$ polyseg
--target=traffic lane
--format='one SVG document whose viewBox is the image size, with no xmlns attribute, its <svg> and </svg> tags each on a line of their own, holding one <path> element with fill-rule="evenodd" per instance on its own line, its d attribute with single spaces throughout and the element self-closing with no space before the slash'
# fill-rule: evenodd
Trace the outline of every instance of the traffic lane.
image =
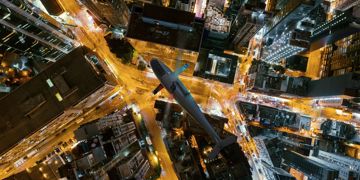
<svg viewBox="0 0 360 180">
<path fill-rule="evenodd" d="M 167 180 L 169 179 L 174 180 L 178 179 L 176 174 L 174 170 L 172 162 L 169 156 L 161 135 L 161 131 L 157 124 L 156 125 L 155 114 L 154 109 L 150 107 L 146 108 L 143 108 L 141 111 L 142 116 L 144 117 L 144 121 L 146 126 L 149 130 L 150 137 L 153 143 L 154 147 L 158 153 L 159 159 L 166 173 L 162 173 L 161 175 L 161 179 Z"/>
</svg>

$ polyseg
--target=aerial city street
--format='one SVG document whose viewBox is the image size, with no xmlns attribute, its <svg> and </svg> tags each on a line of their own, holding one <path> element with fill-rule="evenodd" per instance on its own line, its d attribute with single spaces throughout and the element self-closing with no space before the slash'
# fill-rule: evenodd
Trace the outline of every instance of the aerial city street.
<svg viewBox="0 0 360 180">
<path fill-rule="evenodd" d="M 360 180 L 360 0 L 0 0 L 0 179 L 11 180 L 243 180 Z"/>
</svg>

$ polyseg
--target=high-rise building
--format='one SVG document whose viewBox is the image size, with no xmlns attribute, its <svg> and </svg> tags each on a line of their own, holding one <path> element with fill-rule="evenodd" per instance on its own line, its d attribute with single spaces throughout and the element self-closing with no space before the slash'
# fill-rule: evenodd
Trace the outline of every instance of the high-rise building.
<svg viewBox="0 0 360 180">
<path fill-rule="evenodd" d="M 20 0 L 0 1 L 0 38 L 2 39 L 0 43 L 0 72 L 5 75 L 1 77 L 0 86 L 0 93 L 8 93 L 17 87 L 30 79 L 44 68 L 50 64 L 50 62 L 54 62 L 70 52 L 80 44 L 77 41 L 73 39 L 74 37 L 70 30 L 58 23 L 51 17 L 27 1 Z"/>
<path fill-rule="evenodd" d="M 227 54 L 217 51 L 210 51 L 205 49 L 201 49 L 199 56 L 198 61 L 195 68 L 194 75 L 195 76 L 201 77 L 206 79 L 210 79 L 230 84 L 234 83 L 235 76 L 238 64 L 238 57 Z"/>
<path fill-rule="evenodd" d="M 150 168 L 149 162 L 142 153 L 138 143 L 136 143 L 138 140 L 135 125 L 132 116 L 132 110 L 122 111 L 113 113 L 95 121 L 83 125 L 75 131 L 74 131 L 76 139 L 81 143 L 76 146 L 75 156 L 76 167 L 73 168 L 75 172 L 84 172 L 84 176 L 94 179 L 103 178 L 107 176 L 111 179 L 132 179 L 140 180 L 144 178 Z"/>
<path fill-rule="evenodd" d="M 339 178 L 344 179 L 359 179 L 360 177 L 360 173 L 359 175 L 360 169 L 360 160 L 358 159 L 352 158 L 345 156 L 333 153 L 331 153 L 323 151 L 319 151 L 319 153 L 315 156 L 310 156 L 309 158 L 319 163 L 323 164 L 328 165 L 334 169 L 338 169 L 339 171 Z"/>
<path fill-rule="evenodd" d="M 1 0 L 0 3 L 0 24 L 2 25 L 0 31 L 0 36 L 2 40 L 0 44 L 0 51 L 11 52 L 28 56 L 32 56 L 41 60 L 55 61 L 71 51 L 80 44 L 70 37 L 70 32 L 57 24 L 52 24 L 53 20 L 47 19 L 52 17 L 44 15 L 44 12 L 33 6 L 29 2 L 21 0 Z"/>
<path fill-rule="evenodd" d="M 284 160 L 284 164 L 293 168 L 299 171 L 300 171 L 310 178 L 319 179 L 321 180 L 334 179 L 338 178 L 339 171 L 338 169 L 334 169 L 326 165 L 321 164 L 305 156 L 304 156 L 292 151 L 285 151 L 283 156 Z"/>
<path fill-rule="evenodd" d="M 274 173 L 270 170 L 276 168 L 276 167 L 274 164 L 276 164 L 275 159 L 272 157 L 271 157 L 269 153 L 273 153 L 270 151 L 268 151 L 266 144 L 271 144 L 268 142 L 273 141 L 263 136 L 257 136 L 253 138 L 255 143 L 259 150 L 259 156 L 258 154 L 259 159 L 262 159 L 264 166 L 263 165 L 261 169 L 263 169 L 265 176 L 269 178 L 270 179 L 275 179 L 275 173 Z M 266 164 L 267 166 L 264 165 Z M 274 160 L 274 163 L 273 162 Z M 267 167 L 269 168 L 266 168 Z"/>
<path fill-rule="evenodd" d="M 109 93 L 113 87 L 112 83 L 107 80 L 102 72 L 91 62 L 85 59 L 89 52 L 94 53 L 86 48 L 77 48 L 54 63 L 24 84 L 5 96 L 1 97 L 0 102 L 1 123 L 0 127 L 1 131 L 0 136 L 0 150 L 3 162 L 10 162 L 26 156 L 28 149 L 35 146 L 46 139 L 48 136 L 60 133 L 59 130 L 80 115 L 83 109 L 91 107 L 102 99 L 99 94 L 105 93 Z M 2 153 L 8 150 L 5 154 Z"/>
<path fill-rule="evenodd" d="M 176 9 L 180 9 L 181 10 L 190 12 L 194 12 L 195 4 L 196 1 L 194 0 L 177 0 L 175 6 Z"/>
<path fill-rule="evenodd" d="M 158 100 L 155 103 L 155 107 L 159 112 L 157 115 L 157 121 L 161 121 L 162 127 L 166 134 L 164 140 L 171 159 L 174 165 L 174 169 L 180 179 L 203 179 L 207 178 L 214 179 L 218 178 L 225 179 L 251 179 L 251 171 L 246 157 L 240 146 L 236 143 L 234 143 L 225 148 L 221 152 L 222 156 L 212 159 L 207 158 L 208 154 L 210 151 L 208 137 L 205 132 L 204 129 L 189 116 L 183 113 L 181 107 L 176 104 Z M 214 128 L 215 131 L 224 136 L 233 136 L 233 135 L 223 130 L 227 119 L 213 114 L 204 114 Z M 165 112 L 167 116 L 163 116 Z"/>
<path fill-rule="evenodd" d="M 110 179 L 124 179 L 133 177 L 133 178 L 137 180 L 143 180 L 150 167 L 149 163 L 141 152 L 140 150 L 131 153 L 115 165 L 115 167 L 108 172 L 108 175 Z"/>
<path fill-rule="evenodd" d="M 252 37 L 262 28 L 265 23 L 267 16 L 266 14 L 262 13 L 264 11 L 265 5 L 265 4 L 259 2 L 257 3 L 250 3 L 255 1 L 249 1 L 243 5 L 240 9 L 237 15 L 233 21 L 232 20 L 231 31 L 231 39 L 233 39 L 232 43 L 235 50 L 240 50 L 243 46 L 243 48 L 247 48 L 249 42 Z"/>
<path fill-rule="evenodd" d="M 111 158 L 115 155 L 119 153 L 122 149 L 133 143 L 137 140 L 135 132 L 135 125 L 133 121 L 128 122 L 124 119 L 122 114 L 118 113 L 114 113 L 98 120 L 99 121 L 89 123 L 82 126 L 74 132 L 76 139 L 79 141 L 90 139 L 95 136 L 102 135 L 102 136 L 99 140 L 103 148 L 107 158 Z M 113 138 L 109 138 L 109 136 Z"/>
<path fill-rule="evenodd" d="M 84 4 L 91 12 L 91 15 L 96 16 L 93 18 L 97 19 L 101 22 L 113 27 L 125 28 L 128 24 L 130 16 L 130 12 L 124 0 L 95 0 L 97 1 L 91 0 L 80 0 L 80 2 Z"/>
<path fill-rule="evenodd" d="M 279 63 L 280 60 L 289 58 L 290 57 L 299 53 L 305 50 L 309 47 L 310 43 L 310 37 L 311 33 L 310 32 L 298 29 L 294 29 L 296 30 L 288 31 L 284 31 L 279 35 L 275 36 L 273 41 L 270 45 L 266 45 L 263 47 L 262 54 L 263 60 L 270 63 Z"/>
<path fill-rule="evenodd" d="M 343 98 L 348 98 L 359 97 L 360 93 L 360 74 L 356 73 L 345 73 L 347 74 L 339 75 L 340 76 L 329 77 L 323 78 L 319 80 L 314 80 L 309 83 L 308 91 L 307 96 L 313 97 L 330 96 L 335 96 Z"/>
<path fill-rule="evenodd" d="M 316 4 L 316 0 L 305 0 L 307 1 L 299 0 L 286 0 L 282 6 L 281 11 L 277 13 L 273 19 L 267 23 L 266 28 L 265 34 L 263 34 L 267 37 L 274 38 L 274 36 L 278 35 L 285 31 L 290 22 L 292 25 L 295 21 L 295 23 L 301 20 L 314 8 Z"/>
<path fill-rule="evenodd" d="M 231 24 L 231 19 L 223 12 L 224 4 L 221 3 L 221 1 L 209 1 L 204 15 L 205 20 L 204 31 L 201 42 L 201 47 L 202 49 L 211 50 L 216 50 L 221 52 L 229 48 L 230 43 L 232 40 L 230 36 Z"/>
<path fill-rule="evenodd" d="M 350 139 L 354 137 L 356 133 L 355 128 L 353 125 L 342 122 L 330 120 L 326 120 L 326 121 L 322 123 L 320 128 L 322 131 L 322 135 L 328 137 L 335 139 Z"/>
<path fill-rule="evenodd" d="M 287 58 L 285 64 L 285 68 L 297 71 L 306 72 L 308 63 L 308 57 L 306 57 L 298 55 L 294 55 L 294 56 Z"/>
<path fill-rule="evenodd" d="M 315 26 L 316 28 L 316 25 L 324 23 L 327 19 L 327 14 L 329 10 L 330 4 L 331 3 L 327 1 L 323 1 L 323 2 L 315 7 L 310 13 L 308 17 L 308 19 L 312 20 L 311 25 L 311 29 L 312 31 Z"/>
<path fill-rule="evenodd" d="M 355 33 L 360 32 L 359 23 L 360 25 L 360 6 L 356 6 L 344 11 L 340 11 L 330 20 L 320 24 L 316 26 L 311 36 L 311 41 L 312 41 L 310 49 L 312 51 L 320 48 L 328 44 L 330 44 Z"/>
<path fill-rule="evenodd" d="M 358 55 L 360 52 L 360 33 L 356 33 L 334 43 L 329 45 L 325 46 L 322 52 L 321 60 L 322 62 L 322 72 L 321 77 L 328 77 L 342 75 L 346 73 L 355 72 L 360 70 L 360 58 Z"/>
<path fill-rule="evenodd" d="M 194 67 L 198 57 L 203 31 L 204 24 L 203 20 L 196 19 L 194 14 L 189 12 L 147 4 L 145 4 L 143 8 L 139 7 L 134 7 L 132 11 L 127 33 L 126 36 L 133 47 L 148 61 L 155 57 L 161 59 L 165 64 L 174 69 L 181 66 L 183 64 L 187 63 L 191 66 L 183 73 L 192 75 L 193 73 Z"/>
<path fill-rule="evenodd" d="M 4 179 L 7 180 L 29 180 L 50 179 L 59 179 L 60 175 L 58 171 L 58 168 L 65 164 L 64 163 L 59 156 L 60 155 L 54 155 L 48 158 L 41 163 L 37 164 L 32 167 L 13 175 L 6 178 Z"/>
<path fill-rule="evenodd" d="M 309 47 L 310 43 L 310 39 L 311 31 L 307 26 L 312 25 L 311 21 L 307 19 L 303 19 L 319 4 L 316 0 L 309 0 L 305 1 L 299 0 L 292 1 L 279 1 L 278 3 L 282 5 L 281 11 L 278 12 L 271 21 L 267 22 L 266 26 L 264 28 L 264 33 L 265 41 L 261 56 L 263 60 L 268 62 L 275 63 L 279 63 L 280 60 L 285 59 L 292 56 L 297 54 L 305 50 Z"/>
<path fill-rule="evenodd" d="M 209 2 L 206 9 L 205 18 L 205 27 L 207 30 L 215 32 L 228 34 L 230 30 L 230 22 L 224 14 L 221 8 L 218 7 L 218 5 L 217 1 L 209 1 Z"/>
<path fill-rule="evenodd" d="M 271 94 L 272 96 L 276 96 L 282 94 L 304 96 L 308 93 L 307 88 L 309 81 L 310 83 L 310 78 L 304 77 L 292 77 L 279 73 L 275 70 L 276 66 L 272 66 L 272 69 L 270 64 L 263 61 L 254 61 L 250 68 L 249 72 L 249 76 L 247 80 L 246 79 L 247 88 L 253 90 Z"/>
</svg>

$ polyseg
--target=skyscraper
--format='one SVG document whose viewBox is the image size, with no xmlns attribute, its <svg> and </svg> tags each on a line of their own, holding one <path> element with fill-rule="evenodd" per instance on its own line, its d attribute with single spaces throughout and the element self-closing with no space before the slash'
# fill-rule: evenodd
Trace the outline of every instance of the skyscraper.
<svg viewBox="0 0 360 180">
<path fill-rule="evenodd" d="M 58 24 L 52 24 L 49 16 L 45 16 L 42 11 L 29 3 L 29 2 L 21 0 L 0 0 L 0 23 L 2 26 L 0 29 L 0 36 L 3 40 L 0 44 L 0 52 L 12 52 L 49 61 L 55 61 L 75 48 L 79 43 L 71 37 L 71 33 L 66 29 Z"/>
<path fill-rule="evenodd" d="M 31 5 L 28 1 L 16 0 L 0 0 L 0 36 L 1 40 L 0 45 L 0 60 L 1 64 L 0 69 L 1 78 L 0 85 L 0 93 L 7 93 L 11 91 L 19 85 L 27 81 L 33 76 L 39 72 L 51 62 L 54 62 L 70 52 L 80 44 L 75 40 L 71 31 L 55 21 L 52 17 L 46 14 L 36 7 Z"/>
<path fill-rule="evenodd" d="M 320 48 L 328 44 L 329 44 L 333 43 L 350 35 L 355 33 L 360 32 L 359 23 L 360 25 L 360 19 L 359 21 L 360 16 L 359 14 L 360 10 L 360 6 L 356 6 L 344 11 L 340 11 L 335 14 L 331 20 L 327 21 L 316 26 L 312 34 L 311 39 L 312 42 L 310 50 L 315 50 Z"/>
<path fill-rule="evenodd" d="M 323 70 L 321 76 L 324 77 L 328 77 L 342 75 L 346 73 L 360 71 L 360 60 L 358 55 L 360 52 L 360 33 L 356 33 L 349 36 L 332 44 L 325 46 L 322 52 L 321 58 L 323 65 Z"/>
<path fill-rule="evenodd" d="M 249 1 L 249 2 L 245 4 L 240 8 L 239 12 L 233 22 L 231 32 L 232 30 L 232 35 L 234 39 L 232 43 L 235 49 L 239 49 L 242 47 L 247 48 L 249 42 L 252 37 L 262 28 L 265 23 L 265 20 L 267 15 L 263 13 L 265 6 L 265 5 L 266 4 L 255 1 Z"/>
<path fill-rule="evenodd" d="M 0 135 L 0 151 L 3 161 L 11 161 L 17 158 L 24 157 L 27 149 L 36 146 L 50 134 L 60 133 L 57 129 L 67 124 L 82 113 L 82 109 L 92 107 L 92 105 L 102 99 L 99 94 L 105 93 L 109 93 L 113 88 L 112 84 L 108 82 L 103 73 L 99 71 L 100 69 L 92 65 L 85 57 L 90 51 L 85 48 L 78 48 L 73 51 L 48 67 L 30 80 L 3 97 L 0 98 L 0 112 L 1 116 Z M 52 133 L 44 133 L 49 130 Z M 92 98 L 88 102 L 87 98 Z M 7 150 L 7 154 L 2 154 Z M 18 152 L 15 156 L 13 152 Z"/>
</svg>

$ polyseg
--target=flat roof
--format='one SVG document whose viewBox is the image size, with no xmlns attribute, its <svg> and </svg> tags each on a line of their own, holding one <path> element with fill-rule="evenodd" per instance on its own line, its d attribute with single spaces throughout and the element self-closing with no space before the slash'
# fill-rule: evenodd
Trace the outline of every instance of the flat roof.
<svg viewBox="0 0 360 180">
<path fill-rule="evenodd" d="M 293 2 L 289 1 L 288 3 L 299 3 L 298 5 L 294 6 L 292 10 L 287 10 L 290 12 L 288 12 L 278 21 L 274 24 L 273 23 L 267 32 L 266 32 L 264 36 L 273 36 L 279 33 L 279 32 L 283 32 L 286 27 L 288 23 L 296 22 L 304 17 L 312 10 L 315 5 L 315 2 L 312 0 L 310 1 L 301 1 Z M 284 12 L 282 12 L 282 11 L 278 13 L 278 15 Z"/>
<path fill-rule="evenodd" d="M 200 77 L 217 81 L 230 84 L 233 84 L 237 67 L 238 61 L 238 57 L 232 55 L 226 54 L 222 52 L 205 49 L 201 49 L 199 55 L 197 65 L 199 67 L 195 70 L 194 75 Z M 210 55 L 212 55 L 212 57 L 217 56 L 229 60 L 229 71 L 227 76 L 223 76 L 216 74 L 212 74 L 206 73 L 211 67 L 211 59 Z"/>
<path fill-rule="evenodd" d="M 168 8 L 160 6 L 149 4 L 146 3 L 144 6 L 142 16 L 164 21 L 171 22 L 179 24 L 187 25 L 191 25 L 194 22 L 195 18 L 195 14 L 190 12 L 180 10 L 176 9 Z"/>
<path fill-rule="evenodd" d="M 343 95 L 354 96 L 358 96 L 359 94 L 350 90 L 355 90 L 359 88 L 360 83 L 360 79 L 359 78 L 360 74 L 352 73 L 348 73 L 343 75 L 331 77 L 324 78 L 319 80 L 312 81 L 309 83 L 308 96 L 312 97 L 323 96 L 339 96 Z"/>
<path fill-rule="evenodd" d="M 145 8 L 137 7 L 133 7 L 126 37 L 129 38 L 144 41 L 160 44 L 177 48 L 193 51 L 199 51 L 204 25 L 204 20 L 195 19 L 194 14 L 189 12 L 181 11 L 169 8 L 159 7 L 151 5 L 145 5 Z"/>
<path fill-rule="evenodd" d="M 102 75 L 98 75 L 94 69 L 84 56 L 90 50 L 79 47 L 56 62 L 48 67 L 33 78 L 20 86 L 10 93 L 0 99 L 0 112 L 1 116 L 0 121 L 0 154 L 12 147 L 23 139 L 37 131 L 56 118 L 63 114 L 65 110 L 75 105 L 90 95 L 95 91 L 104 86 L 106 82 Z M 70 89 L 65 92 L 61 92 L 63 83 L 58 80 L 61 74 L 63 80 L 68 84 Z M 59 86 L 49 85 L 48 81 Z M 60 96 L 61 100 L 56 98 Z"/>
</svg>

